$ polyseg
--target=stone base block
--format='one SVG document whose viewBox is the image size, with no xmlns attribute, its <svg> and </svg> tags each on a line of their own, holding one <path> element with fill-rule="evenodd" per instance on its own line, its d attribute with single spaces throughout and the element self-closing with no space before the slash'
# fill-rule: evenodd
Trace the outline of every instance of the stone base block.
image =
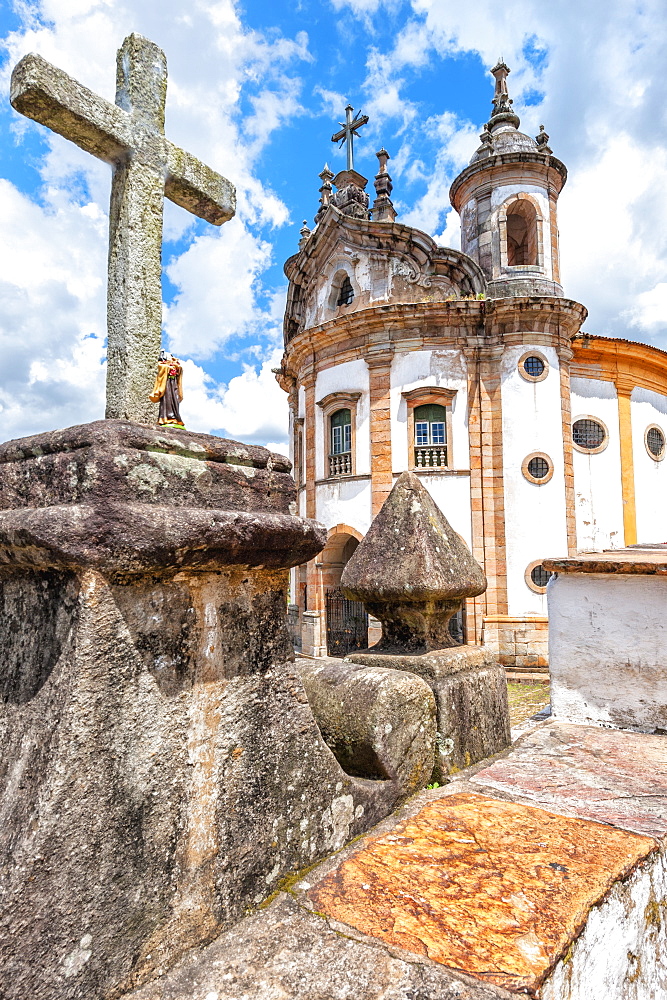
<svg viewBox="0 0 667 1000">
<path fill-rule="evenodd" d="M 317 660 L 296 659 L 295 667 L 305 688 L 309 703 L 325 741 L 346 773 L 358 777 L 395 783 L 397 801 L 404 799 L 426 785 L 433 772 L 436 748 L 436 703 L 430 687 L 420 678 L 405 672 L 341 662 L 337 659 Z"/>
<path fill-rule="evenodd" d="M 295 670 L 285 615 L 289 567 L 313 557 L 325 542 L 324 528 L 293 515 L 295 491 L 286 460 L 269 452 L 206 436 L 109 421 L 0 445 L 0 692 L 0 784 L 4 811 L 0 828 L 0 996 L 5 1000 L 110 1000 L 169 969 L 187 950 L 200 948 L 276 889 L 282 879 L 340 847 L 390 811 L 398 796 L 395 782 L 356 779 L 342 769 L 323 740 Z"/>
<path fill-rule="evenodd" d="M 411 656 L 367 652 L 350 654 L 347 660 L 371 667 L 382 667 L 414 673 L 422 677 L 431 688 L 436 698 L 438 717 L 438 749 L 435 776 L 439 779 L 492 755 L 508 747 L 511 741 L 505 670 L 487 649 L 470 646 L 459 646 L 439 651 Z"/>
<path fill-rule="evenodd" d="M 538 671 L 548 676 L 548 647 L 549 637 L 547 616 L 529 616 L 521 617 L 496 615 L 485 617 L 483 621 L 483 645 L 496 654 L 497 661 L 506 667 L 521 671 Z"/>
</svg>

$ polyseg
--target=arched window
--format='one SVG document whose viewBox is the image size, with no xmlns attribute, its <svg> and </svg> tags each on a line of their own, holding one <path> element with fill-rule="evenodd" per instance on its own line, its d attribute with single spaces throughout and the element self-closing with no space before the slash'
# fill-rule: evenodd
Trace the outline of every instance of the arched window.
<svg viewBox="0 0 667 1000">
<path fill-rule="evenodd" d="M 537 213 L 533 205 L 528 199 L 518 199 L 508 207 L 506 219 L 507 255 L 507 266 L 538 265 Z"/>
<path fill-rule="evenodd" d="M 329 457 L 330 475 L 339 475 L 350 474 L 352 470 L 352 432 L 351 409 L 343 408 L 334 412 L 330 418 L 330 450 Z"/>
<path fill-rule="evenodd" d="M 341 284 L 337 300 L 337 306 L 348 305 L 353 301 L 354 295 L 353 287 L 349 276 L 346 274 Z"/>
<path fill-rule="evenodd" d="M 417 406 L 414 410 L 414 431 L 415 467 L 447 467 L 447 412 L 445 406 L 430 403 Z"/>
</svg>

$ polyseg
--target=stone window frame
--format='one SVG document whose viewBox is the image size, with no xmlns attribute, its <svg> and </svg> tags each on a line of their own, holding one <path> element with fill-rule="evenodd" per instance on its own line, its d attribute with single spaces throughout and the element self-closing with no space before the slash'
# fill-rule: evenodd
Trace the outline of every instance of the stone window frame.
<svg viewBox="0 0 667 1000">
<path fill-rule="evenodd" d="M 520 375 L 524 380 L 533 383 L 545 380 L 548 376 L 550 369 L 549 362 L 545 355 L 540 350 L 528 350 L 520 357 L 517 363 L 517 368 Z M 526 372 L 523 367 L 524 363 L 529 357 L 538 357 L 544 364 L 545 368 L 541 375 L 537 376 L 533 376 Z"/>
<path fill-rule="evenodd" d="M 590 414 L 579 414 L 572 419 L 572 433 L 573 437 L 572 442 L 573 449 L 582 454 L 589 455 L 598 454 L 604 451 L 608 447 L 610 438 L 608 428 L 604 421 L 600 417 Z M 598 446 L 594 448 L 586 448 L 578 444 L 574 440 L 573 429 L 575 423 L 580 420 L 590 420 L 600 425 L 604 432 L 604 438 L 602 443 Z"/>
<path fill-rule="evenodd" d="M 304 429 L 305 421 L 303 417 L 298 417 L 294 419 L 293 437 L 293 477 L 295 481 L 295 485 L 299 487 L 303 485 L 305 480 L 305 454 L 304 450 L 305 446 Z"/>
<path fill-rule="evenodd" d="M 323 432 L 324 479 L 331 479 L 336 480 L 343 479 L 356 475 L 356 439 L 357 405 L 362 394 L 361 391 L 333 391 L 316 403 L 322 409 L 323 419 Z M 331 452 L 331 418 L 339 409 L 349 409 L 351 417 L 351 472 L 330 477 L 329 460 Z"/>
<path fill-rule="evenodd" d="M 498 210 L 497 219 L 499 238 L 500 272 L 510 274 L 533 273 L 537 270 L 545 274 L 544 245 L 544 220 L 539 203 L 535 197 L 525 192 L 520 192 L 511 195 L 505 200 Z M 523 200 L 529 201 L 535 212 L 537 263 L 527 265 L 509 265 L 508 261 L 507 238 L 507 215 L 512 213 L 507 212 L 515 202 Z"/>
<path fill-rule="evenodd" d="M 546 453 L 538 452 L 532 452 L 523 460 L 521 468 L 522 473 L 527 481 L 538 486 L 543 486 L 553 478 L 554 468 L 553 460 Z M 528 467 L 530 461 L 535 458 L 542 458 L 549 464 L 549 470 L 547 475 L 541 478 L 536 478 L 529 472 Z"/>
<path fill-rule="evenodd" d="M 416 408 L 422 405 L 433 404 L 443 406 L 446 411 L 446 436 L 447 464 L 441 469 L 446 470 L 453 470 L 452 413 L 453 403 L 458 390 L 435 386 L 425 386 L 402 392 L 402 397 L 407 405 L 408 463 L 408 469 L 415 472 L 426 471 L 422 468 L 415 465 L 415 441 L 414 412 Z M 437 471 L 436 468 L 429 471 Z"/>
<path fill-rule="evenodd" d="M 644 442 L 647 453 L 652 461 L 657 462 L 663 461 L 667 452 L 667 436 L 665 433 L 664 429 L 655 423 L 651 423 L 646 428 L 644 435 Z M 654 429 L 660 432 L 663 438 L 663 448 L 660 456 L 655 456 L 648 446 L 648 434 L 651 429 Z"/>
<path fill-rule="evenodd" d="M 536 584 L 532 578 L 531 574 L 534 569 L 542 564 L 544 560 L 542 559 L 538 559 L 531 562 L 526 568 L 524 575 L 524 580 L 529 589 L 535 593 L 542 595 L 546 594 L 547 586 L 541 587 Z"/>
<path fill-rule="evenodd" d="M 360 294 L 360 290 L 354 274 L 354 268 L 349 261 L 337 259 L 329 270 L 326 280 L 329 288 L 327 299 L 327 304 L 329 311 L 337 314 L 341 311 L 350 310 L 354 305 L 356 300 Z M 349 279 L 353 292 L 353 298 L 349 303 L 339 305 L 338 300 L 345 278 Z"/>
</svg>

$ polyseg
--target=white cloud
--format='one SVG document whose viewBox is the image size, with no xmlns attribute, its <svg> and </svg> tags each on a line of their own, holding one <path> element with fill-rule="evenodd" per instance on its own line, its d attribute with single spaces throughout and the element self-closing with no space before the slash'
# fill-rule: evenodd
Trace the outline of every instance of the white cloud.
<svg viewBox="0 0 667 1000">
<path fill-rule="evenodd" d="M 218 347 L 235 334 L 245 334 L 261 326 L 263 318 L 256 301 L 256 282 L 271 259 L 271 246 L 251 234 L 238 219 L 233 219 L 219 230 L 197 237 L 189 248 L 166 267 L 167 276 L 178 289 L 174 304 L 164 309 L 164 325 L 172 350 L 198 359 L 210 357 Z"/>
<path fill-rule="evenodd" d="M 3 365 L 0 389 L 0 411 L 4 437 L 11 437 L 100 418 L 104 411 L 104 329 L 106 248 L 105 244 L 106 220 L 94 206 L 63 205 L 58 195 L 40 208 L 6 180 L 0 180 L 0 213 L 3 235 L 0 253 L 0 329 L 3 334 Z"/>
<path fill-rule="evenodd" d="M 209 433 L 213 431 L 232 438 L 263 445 L 270 441 L 272 449 L 287 454 L 288 411 L 286 395 L 280 388 L 271 369 L 279 366 L 282 351 L 276 348 L 259 368 L 245 366 L 241 374 L 232 378 L 226 386 L 213 386 L 212 381 L 201 368 L 190 361 L 184 362 L 184 400 L 181 407 L 181 413 L 189 429 Z"/>
<path fill-rule="evenodd" d="M 657 282 L 653 288 L 639 294 L 637 298 L 636 305 L 629 310 L 626 315 L 631 325 L 649 331 L 664 328 L 667 311 L 667 281 Z"/>
</svg>

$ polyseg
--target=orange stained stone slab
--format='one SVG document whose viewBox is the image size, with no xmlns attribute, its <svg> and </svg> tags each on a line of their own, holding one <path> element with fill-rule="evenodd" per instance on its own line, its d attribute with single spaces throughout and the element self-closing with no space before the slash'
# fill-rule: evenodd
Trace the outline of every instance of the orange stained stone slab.
<svg viewBox="0 0 667 1000">
<path fill-rule="evenodd" d="M 507 989 L 532 995 L 583 925 L 590 907 L 656 847 L 654 839 L 591 822 L 552 814 L 541 809 L 474 794 L 455 793 L 428 804 L 417 815 L 398 824 L 390 833 L 369 841 L 307 892 L 316 909 L 369 935 Z"/>
</svg>

